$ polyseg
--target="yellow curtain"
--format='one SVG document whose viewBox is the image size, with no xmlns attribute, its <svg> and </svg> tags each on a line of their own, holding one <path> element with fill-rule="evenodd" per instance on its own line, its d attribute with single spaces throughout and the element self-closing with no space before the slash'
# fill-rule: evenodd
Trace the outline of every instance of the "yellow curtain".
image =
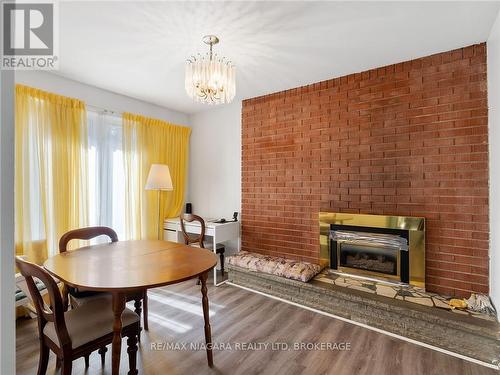
<svg viewBox="0 0 500 375">
<path fill-rule="evenodd" d="M 145 238 L 157 239 L 158 221 L 158 194 L 154 191 L 148 191 L 144 189 L 151 164 L 167 164 L 170 170 L 173 186 L 173 191 L 161 191 L 160 196 L 160 212 L 161 222 L 165 218 L 178 216 L 181 212 L 184 200 L 188 164 L 190 128 L 171 124 L 167 122 L 128 113 L 123 113 L 123 148 L 125 164 L 125 175 L 127 176 L 125 218 L 125 222 L 127 237 L 132 239 Z"/>
<path fill-rule="evenodd" d="M 81 101 L 57 95 L 21 85 L 16 85 L 15 150 L 15 229 L 16 253 L 25 255 L 34 262 L 41 263 L 49 256 L 58 253 L 58 241 L 61 235 L 68 230 L 84 226 L 88 224 L 87 201 L 87 121 L 85 104 Z"/>
</svg>

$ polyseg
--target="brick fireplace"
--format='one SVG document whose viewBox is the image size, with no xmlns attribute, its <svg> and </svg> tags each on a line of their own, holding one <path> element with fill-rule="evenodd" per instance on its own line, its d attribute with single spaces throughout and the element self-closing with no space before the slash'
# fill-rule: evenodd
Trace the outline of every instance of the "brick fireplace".
<svg viewBox="0 0 500 375">
<path fill-rule="evenodd" d="M 242 249 L 319 263 L 320 259 L 318 216 L 319 211 L 422 217 L 426 219 L 426 290 L 444 294 L 467 296 L 472 292 L 488 293 L 488 136 L 486 66 L 486 47 L 485 43 L 379 68 L 244 101 L 242 113 Z"/>
</svg>

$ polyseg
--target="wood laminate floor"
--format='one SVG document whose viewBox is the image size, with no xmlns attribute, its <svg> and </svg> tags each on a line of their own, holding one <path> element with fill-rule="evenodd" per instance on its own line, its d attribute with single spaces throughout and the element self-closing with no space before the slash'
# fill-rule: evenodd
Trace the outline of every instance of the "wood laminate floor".
<svg viewBox="0 0 500 375">
<path fill-rule="evenodd" d="M 161 347 L 165 343 L 204 343 L 200 288 L 192 280 L 185 283 L 149 291 L 149 332 L 143 333 L 138 358 L 139 374 L 288 374 L 331 374 L 342 375 L 361 374 L 372 375 L 385 374 L 396 375 L 467 374 L 474 375 L 499 374 L 495 370 L 487 368 L 347 323 L 231 286 L 209 287 L 209 293 L 213 341 L 217 345 L 231 346 L 231 350 L 214 350 L 215 369 L 208 368 L 204 350 L 152 350 L 152 344 Z M 17 374 L 36 374 L 38 359 L 38 340 L 35 320 L 19 320 L 17 327 Z M 285 343 L 291 347 L 295 343 L 337 343 L 350 342 L 350 351 L 310 350 L 264 350 L 242 350 L 245 343 L 256 345 L 260 343 Z M 91 357 L 90 369 L 85 370 L 83 358 L 73 362 L 73 374 L 110 374 L 111 357 L 108 349 L 105 368 L 101 367 L 99 355 L 95 352 Z M 128 370 L 125 340 L 123 346 L 121 373 L 126 374 Z M 51 353 L 48 374 L 55 374 L 55 358 Z"/>
</svg>

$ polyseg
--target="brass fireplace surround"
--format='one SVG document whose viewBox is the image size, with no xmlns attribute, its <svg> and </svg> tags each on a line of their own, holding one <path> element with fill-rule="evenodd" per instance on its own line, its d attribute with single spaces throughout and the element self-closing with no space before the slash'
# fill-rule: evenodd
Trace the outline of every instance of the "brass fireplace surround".
<svg viewBox="0 0 500 375">
<path fill-rule="evenodd" d="M 330 251 L 337 251 L 337 249 L 330 249 L 330 232 L 331 224 L 390 229 L 407 230 L 409 234 L 409 274 L 410 284 L 420 287 L 425 288 L 425 219 L 418 217 L 409 217 L 342 213 L 320 212 L 319 215 L 320 237 L 320 258 L 322 263 L 330 266 Z"/>
</svg>

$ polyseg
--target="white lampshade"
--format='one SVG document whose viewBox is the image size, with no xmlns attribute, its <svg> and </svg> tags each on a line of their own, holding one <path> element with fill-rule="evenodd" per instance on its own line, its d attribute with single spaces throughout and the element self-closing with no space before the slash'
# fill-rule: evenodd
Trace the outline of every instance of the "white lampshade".
<svg viewBox="0 0 500 375">
<path fill-rule="evenodd" d="M 145 187 L 145 190 L 173 190 L 173 186 L 168 166 L 163 164 L 152 164 L 149 173 Z"/>
</svg>

